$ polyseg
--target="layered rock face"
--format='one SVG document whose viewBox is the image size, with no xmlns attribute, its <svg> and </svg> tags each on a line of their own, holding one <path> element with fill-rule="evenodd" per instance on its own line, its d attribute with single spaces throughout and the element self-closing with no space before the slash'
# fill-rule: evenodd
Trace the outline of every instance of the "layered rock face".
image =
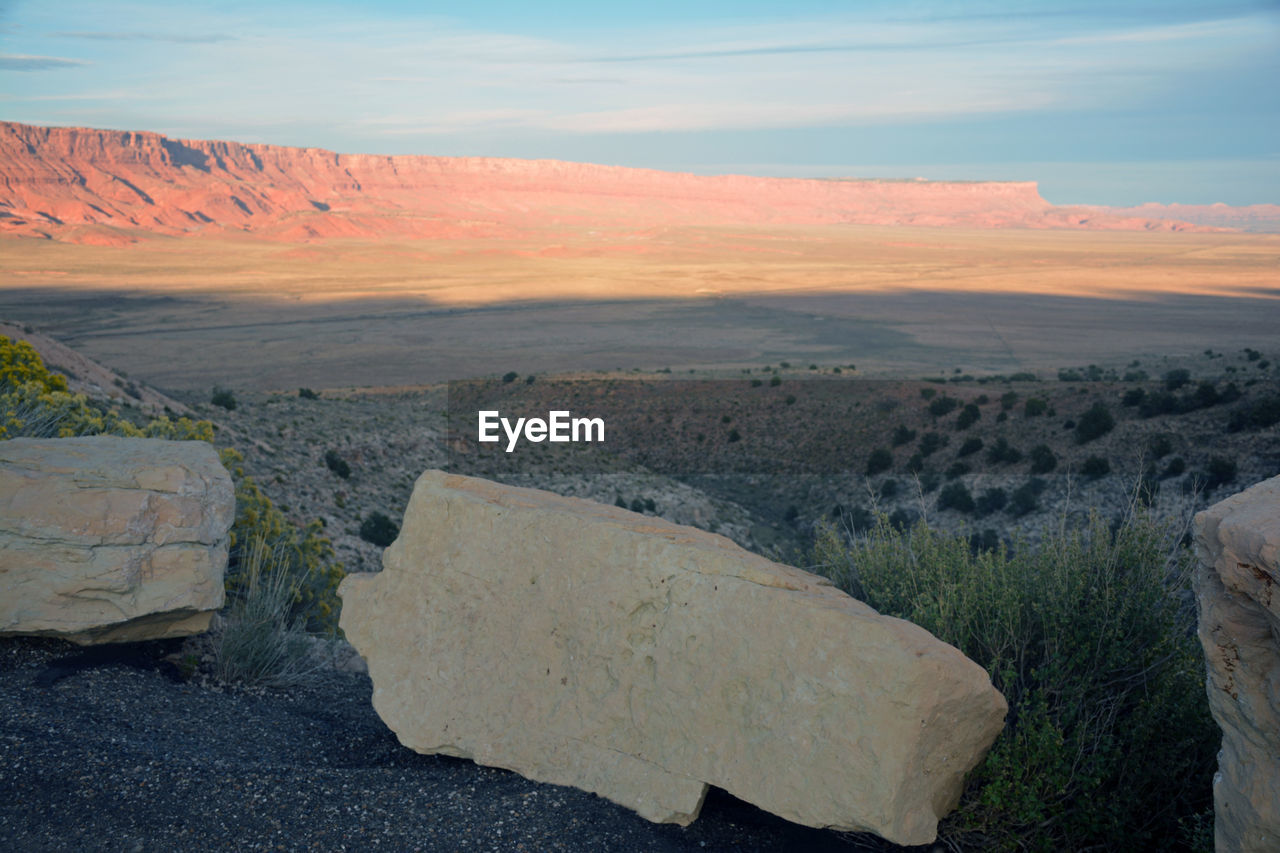
<svg viewBox="0 0 1280 853">
<path fill-rule="evenodd" d="M 1280 587 L 1280 480 L 1279 476 L 1256 485 L 1196 515 L 1196 543 L 1200 562 L 1195 581 L 1199 610 L 1199 635 L 1208 663 L 1207 689 L 1211 711 L 1224 733 L 1214 788 L 1217 850 L 1228 851 L 1280 851 Z"/>
<path fill-rule="evenodd" d="M 229 529 L 234 519 L 234 485 L 212 446 L 204 442 L 94 436 L 62 439 L 16 439 L 0 442 L 0 635 L 50 635 L 88 644 L 183 636 L 207 630 L 211 615 L 223 605 Z"/>
<path fill-rule="evenodd" d="M 914 624 L 878 614 L 819 578 L 751 554 L 719 536 L 604 505 L 440 472 L 427 472 L 417 482 L 399 538 L 385 553 L 382 573 L 351 575 L 342 582 L 342 629 L 369 664 L 375 709 L 406 746 L 423 753 L 444 753 L 514 770 L 534 779 L 587 789 L 631 808 L 650 820 L 685 824 L 696 818 L 708 785 L 715 785 L 786 819 L 811 826 L 872 831 L 901 844 L 921 844 L 935 839 L 937 821 L 959 801 L 964 775 L 980 760 L 1002 727 L 1007 705 L 979 666 Z"/>
<path fill-rule="evenodd" d="M 147 232 L 172 235 L 242 233 L 289 241 L 339 237 L 443 239 L 509 237 L 555 229 L 627 229 L 674 225 L 801 225 L 842 223 L 938 226 L 1181 230 L 1186 224 L 1113 217 L 1098 211 L 1055 208 L 1039 196 L 1035 183 L 777 179 L 737 176 L 707 176 L 544 160 L 338 154 L 318 149 L 167 138 L 155 133 L 43 127 L 0 122 L 0 232 L 80 242 L 120 244 Z"/>
</svg>

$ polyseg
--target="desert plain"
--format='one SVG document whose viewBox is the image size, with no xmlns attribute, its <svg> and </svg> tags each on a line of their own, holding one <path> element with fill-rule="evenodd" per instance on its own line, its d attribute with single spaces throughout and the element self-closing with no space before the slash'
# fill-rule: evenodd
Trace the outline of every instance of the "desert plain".
<svg viewBox="0 0 1280 853">
<path fill-rule="evenodd" d="M 250 390 L 420 385 L 495 374 L 669 369 L 715 376 L 781 360 L 857 366 L 859 376 L 919 376 L 942 372 L 1005 373 L 1245 347 L 1271 344 L 1280 315 L 1280 235 L 1220 232 L 1008 230 L 842 224 L 649 228 L 635 235 L 551 229 L 519 239 L 376 240 L 336 239 L 284 244 L 248 236 L 165 237 L 114 247 L 9 237 L 0 253 L 0 316 L 36 327 L 85 354 L 167 391 L 204 392 L 214 384 Z"/>
</svg>

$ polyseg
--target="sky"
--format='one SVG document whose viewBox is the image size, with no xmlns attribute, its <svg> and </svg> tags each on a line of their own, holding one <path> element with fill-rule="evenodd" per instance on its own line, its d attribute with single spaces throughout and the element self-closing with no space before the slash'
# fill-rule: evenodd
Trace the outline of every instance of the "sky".
<svg viewBox="0 0 1280 853">
<path fill-rule="evenodd" d="M 0 0 L 0 119 L 30 123 L 155 131 L 179 138 L 226 139 L 365 153 L 546 158 L 703 173 L 811 177 L 921 177 L 940 180 L 1036 180 L 1044 197 L 1057 204 L 1280 203 L 1280 0 L 1207 3 L 1074 0 L 1037 2 L 758 2 L 395 2 L 204 2 Z"/>
</svg>

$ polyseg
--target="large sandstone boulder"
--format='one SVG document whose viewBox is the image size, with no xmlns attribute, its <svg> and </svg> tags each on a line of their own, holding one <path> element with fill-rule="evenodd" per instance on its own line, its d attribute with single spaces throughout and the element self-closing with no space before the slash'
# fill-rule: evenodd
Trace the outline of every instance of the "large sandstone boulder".
<svg viewBox="0 0 1280 853">
<path fill-rule="evenodd" d="M 234 488 L 213 447 L 204 442 L 94 436 L 62 439 L 17 439 L 0 442 L 0 635 L 51 635 L 86 644 L 190 635 L 207 629 L 212 613 L 222 607 L 229 529 L 234 517 Z"/>
<path fill-rule="evenodd" d="M 1195 516 L 1196 540 L 1200 564 L 1194 580 L 1199 609 L 1199 636 L 1206 655 L 1208 670 L 1207 688 L 1211 711 L 1224 733 L 1214 788 L 1217 850 L 1226 851 L 1280 851 L 1280 587 L 1280 477 L 1275 477 L 1223 501 Z"/>
<path fill-rule="evenodd" d="M 817 577 L 752 555 L 722 537 L 605 505 L 438 472 L 427 472 L 417 482 L 399 539 L 385 552 L 382 573 L 350 575 L 343 582 L 341 627 L 369 664 L 375 710 L 409 748 L 510 768 L 530 778 L 587 789 L 631 808 L 650 820 L 686 824 L 696 818 L 708 785 L 715 785 L 786 819 L 813 826 L 873 831 L 902 844 L 921 844 L 935 839 L 937 822 L 959 799 L 964 775 L 980 760 L 1002 727 L 1007 705 L 979 666 L 914 624 L 880 615 Z"/>
</svg>

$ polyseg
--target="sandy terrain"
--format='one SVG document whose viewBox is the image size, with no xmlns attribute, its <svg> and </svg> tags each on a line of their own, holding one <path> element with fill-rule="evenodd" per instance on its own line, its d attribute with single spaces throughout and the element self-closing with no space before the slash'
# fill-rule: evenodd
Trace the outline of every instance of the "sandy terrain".
<svg viewBox="0 0 1280 853">
<path fill-rule="evenodd" d="M 496 373 L 662 368 L 722 371 L 784 360 L 858 366 L 861 375 L 1032 370 L 1161 354 L 1270 345 L 1280 313 L 1280 235 L 941 229 L 842 225 L 662 229 L 626 240 L 582 232 L 554 247 L 535 241 L 332 241 L 302 246 L 247 239 L 153 239 L 123 249 L 8 238 L 0 255 L 0 318 L 34 325 L 90 356 L 170 391 L 206 391 L 213 383 L 256 389 L 417 384 Z"/>
</svg>

